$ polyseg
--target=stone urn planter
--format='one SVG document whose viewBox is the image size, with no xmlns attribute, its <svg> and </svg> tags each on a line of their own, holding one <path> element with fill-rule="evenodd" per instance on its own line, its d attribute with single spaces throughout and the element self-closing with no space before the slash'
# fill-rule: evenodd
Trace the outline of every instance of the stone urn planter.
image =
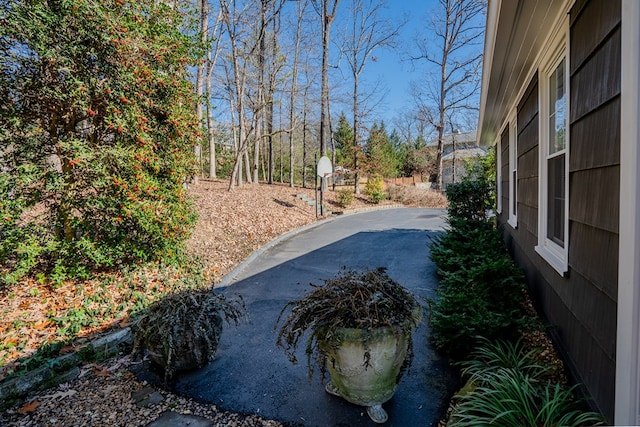
<svg viewBox="0 0 640 427">
<path fill-rule="evenodd" d="M 131 325 L 134 337 L 133 354 L 139 356 L 146 354 L 152 362 L 163 370 L 165 383 L 171 382 L 176 373 L 201 367 L 214 358 L 224 321 L 237 323 L 244 315 L 245 310 L 243 300 L 229 301 L 224 296 L 215 294 L 212 289 L 204 291 L 184 291 L 170 295 L 151 305 L 144 314 Z"/>
<path fill-rule="evenodd" d="M 283 308 L 278 323 L 287 309 L 292 309 L 282 323 L 277 342 L 286 352 L 292 362 L 296 363 L 296 347 L 303 334 L 309 330 L 310 336 L 306 341 L 306 352 L 308 356 L 309 379 L 313 376 L 314 366 L 319 366 L 322 373 L 322 380 L 329 373 L 330 379 L 325 386 L 327 393 L 341 397 L 354 404 L 366 407 L 368 415 L 374 422 L 383 423 L 389 419 L 382 405 L 393 397 L 404 370 L 410 365 L 413 356 L 412 333 L 422 319 L 422 308 L 408 291 L 389 277 L 384 268 L 362 272 L 344 271 L 334 278 L 325 281 L 325 286 L 319 287 L 298 300 L 290 302 Z"/>
</svg>

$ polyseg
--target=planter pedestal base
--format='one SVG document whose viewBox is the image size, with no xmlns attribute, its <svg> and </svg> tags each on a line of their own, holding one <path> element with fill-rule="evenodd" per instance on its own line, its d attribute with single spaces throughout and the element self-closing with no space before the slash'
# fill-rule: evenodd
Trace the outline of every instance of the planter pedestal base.
<svg viewBox="0 0 640 427">
<path fill-rule="evenodd" d="M 388 416 L 385 410 L 383 409 L 381 404 L 375 404 L 377 405 L 367 406 L 366 409 L 367 413 L 373 422 L 377 423 L 382 424 L 388 420 Z M 333 382 L 329 381 L 325 386 L 325 391 L 329 394 L 339 397 L 343 397 L 339 392 L 337 388 Z"/>
</svg>

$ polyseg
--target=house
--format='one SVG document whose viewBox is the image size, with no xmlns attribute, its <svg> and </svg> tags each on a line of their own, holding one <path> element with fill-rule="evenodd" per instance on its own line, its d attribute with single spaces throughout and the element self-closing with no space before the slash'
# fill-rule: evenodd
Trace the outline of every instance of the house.
<svg viewBox="0 0 640 427">
<path fill-rule="evenodd" d="M 455 148 L 456 149 L 478 148 L 477 131 L 463 132 L 460 130 L 456 130 L 450 134 L 444 135 L 442 139 L 443 152 L 443 156 L 452 153 Z M 427 146 L 429 147 L 438 148 L 438 138 L 428 141 Z"/>
<path fill-rule="evenodd" d="M 445 190 L 448 184 L 460 181 L 467 173 L 467 166 L 474 161 L 479 161 L 487 152 L 485 148 L 478 147 L 477 135 L 477 131 L 465 132 L 456 130 L 450 134 L 442 136 L 442 155 L 440 169 L 442 172 L 442 189 Z M 427 146 L 437 149 L 439 140 L 435 139 L 428 142 Z M 456 167 L 454 169 L 454 162 Z"/>
<path fill-rule="evenodd" d="M 550 325 L 554 341 L 572 373 L 593 406 L 603 414 L 609 423 L 620 425 L 640 425 L 640 21 L 640 0 L 489 0 L 488 7 L 478 144 L 495 146 L 497 161 L 497 220 L 508 249 L 523 268 L 536 305 Z"/>
<path fill-rule="evenodd" d="M 467 167 L 471 164 L 478 162 L 487 154 L 486 150 L 479 147 L 457 149 L 458 147 L 442 157 L 442 187 L 444 191 L 449 184 L 462 181 L 467 175 Z"/>
</svg>

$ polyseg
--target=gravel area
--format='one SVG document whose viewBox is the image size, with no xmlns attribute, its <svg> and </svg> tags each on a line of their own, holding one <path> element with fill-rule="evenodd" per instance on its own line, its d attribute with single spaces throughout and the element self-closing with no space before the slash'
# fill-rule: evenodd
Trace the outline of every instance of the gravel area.
<svg viewBox="0 0 640 427">
<path fill-rule="evenodd" d="M 167 411 L 198 416 L 211 421 L 211 426 L 282 426 L 279 422 L 266 420 L 254 415 L 247 416 L 218 410 L 214 405 L 204 405 L 149 385 L 137 379 L 128 369 L 131 362 L 128 356 L 110 362 L 116 366 L 111 371 L 109 367 L 84 366 L 83 377 L 31 397 L 28 401 L 0 415 L 0 426 L 27 427 L 44 426 L 48 427 L 71 426 L 146 426 Z"/>
</svg>

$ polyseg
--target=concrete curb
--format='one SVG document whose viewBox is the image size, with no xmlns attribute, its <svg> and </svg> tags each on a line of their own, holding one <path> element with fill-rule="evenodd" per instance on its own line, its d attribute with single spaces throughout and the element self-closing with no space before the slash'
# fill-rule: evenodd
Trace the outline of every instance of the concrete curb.
<svg viewBox="0 0 640 427">
<path fill-rule="evenodd" d="M 335 220 L 340 217 L 348 216 L 377 210 L 406 208 L 406 206 L 400 205 L 387 205 L 385 206 L 362 208 L 345 211 L 340 214 L 334 215 L 299 228 L 286 233 L 276 238 L 253 252 L 249 257 L 223 277 L 220 282 L 214 284 L 214 288 L 223 288 L 228 287 L 234 283 L 239 275 L 257 258 L 262 255 L 266 251 L 280 243 L 306 231 Z"/>
<path fill-rule="evenodd" d="M 77 378 L 81 372 L 79 368 L 83 361 L 78 352 L 60 356 L 50 361 L 46 365 L 29 372 L 11 377 L 0 383 L 0 410 L 6 409 L 19 400 L 36 391 L 40 391 Z M 95 339 L 81 348 L 89 347 L 95 352 L 99 352 L 108 358 L 117 355 L 124 345 L 130 345 L 133 341 L 132 334 L 130 328 L 125 328 Z"/>
</svg>

